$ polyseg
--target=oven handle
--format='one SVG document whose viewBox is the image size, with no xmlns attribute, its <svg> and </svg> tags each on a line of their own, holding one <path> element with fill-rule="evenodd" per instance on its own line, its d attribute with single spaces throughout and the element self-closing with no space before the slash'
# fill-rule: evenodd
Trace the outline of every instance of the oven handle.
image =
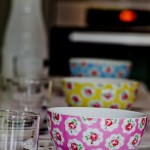
<svg viewBox="0 0 150 150">
<path fill-rule="evenodd" d="M 150 46 L 150 34 L 144 33 L 124 33 L 122 32 L 118 33 L 102 32 L 71 32 L 73 33 L 69 34 L 69 40 L 72 42 L 83 42 L 94 43 L 117 44 L 129 45 L 138 46 Z"/>
</svg>

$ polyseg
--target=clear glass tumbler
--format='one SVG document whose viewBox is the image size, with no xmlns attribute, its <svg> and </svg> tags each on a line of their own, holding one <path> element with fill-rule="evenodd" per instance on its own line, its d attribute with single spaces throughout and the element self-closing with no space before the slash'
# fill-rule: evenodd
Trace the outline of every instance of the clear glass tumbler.
<svg viewBox="0 0 150 150">
<path fill-rule="evenodd" d="M 9 110 L 0 110 L 0 150 L 38 150 L 38 143 L 39 131 L 40 115 L 32 112 L 21 111 L 17 110 L 13 111 Z"/>
<path fill-rule="evenodd" d="M 46 122 L 47 110 L 48 106 L 49 108 L 50 102 L 48 98 L 48 88 L 49 80 L 47 79 L 33 79 L 23 78 L 19 78 L 10 81 L 11 93 L 12 100 L 10 108 L 25 111 L 31 111 L 37 113 L 39 113 L 41 118 L 40 127 L 40 133 L 44 132 L 43 133 L 48 131 Z"/>
</svg>

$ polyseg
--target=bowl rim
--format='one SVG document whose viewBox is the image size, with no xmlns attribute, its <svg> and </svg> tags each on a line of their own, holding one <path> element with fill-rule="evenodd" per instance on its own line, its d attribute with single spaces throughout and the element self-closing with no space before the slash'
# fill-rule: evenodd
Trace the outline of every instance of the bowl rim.
<svg viewBox="0 0 150 150">
<path fill-rule="evenodd" d="M 132 61 L 128 60 L 118 60 L 114 59 L 102 58 L 88 58 L 80 57 L 82 58 L 75 57 L 71 57 L 69 60 L 70 63 L 75 63 L 88 62 L 96 64 L 104 64 L 102 63 L 113 65 L 119 65 L 124 64 L 132 66 Z"/>
<path fill-rule="evenodd" d="M 95 118 L 104 119 L 112 118 L 113 120 L 113 118 L 124 119 L 129 119 L 127 118 L 134 119 L 147 118 L 148 116 L 144 113 L 139 112 L 135 111 L 119 109 L 103 108 L 84 107 L 50 107 L 52 108 L 48 108 L 47 111 L 49 113 L 54 113 L 66 116 L 77 117 Z"/>
<path fill-rule="evenodd" d="M 132 83 L 130 84 L 134 83 L 138 84 L 141 82 L 132 79 L 116 78 L 108 78 L 92 77 L 66 77 L 62 78 L 62 81 L 65 82 L 70 82 L 75 83 L 73 82 L 80 83 L 91 83 L 98 84 L 96 83 L 101 84 L 117 84 Z"/>
</svg>

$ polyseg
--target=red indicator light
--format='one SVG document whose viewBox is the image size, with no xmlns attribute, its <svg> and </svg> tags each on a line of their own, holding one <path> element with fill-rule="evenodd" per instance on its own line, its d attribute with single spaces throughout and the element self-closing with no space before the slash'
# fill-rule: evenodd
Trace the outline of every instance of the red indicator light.
<svg viewBox="0 0 150 150">
<path fill-rule="evenodd" d="M 121 11 L 119 15 L 119 19 L 124 22 L 131 22 L 135 21 L 136 17 L 137 17 L 135 12 L 131 10 L 124 10 L 122 11 Z"/>
</svg>

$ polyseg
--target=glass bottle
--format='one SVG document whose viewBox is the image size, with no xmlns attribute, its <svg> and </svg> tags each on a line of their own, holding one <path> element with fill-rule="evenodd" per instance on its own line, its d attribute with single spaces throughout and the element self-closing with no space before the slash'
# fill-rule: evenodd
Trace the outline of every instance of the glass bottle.
<svg viewBox="0 0 150 150">
<path fill-rule="evenodd" d="M 5 78 L 13 78 L 17 76 L 25 76 L 35 78 L 39 77 L 42 70 L 43 64 L 44 59 L 47 59 L 47 45 L 47 37 L 43 18 L 42 13 L 41 4 L 41 0 L 12 0 L 12 8 L 7 28 L 5 36 L 3 48 L 2 53 L 2 76 Z"/>
</svg>

